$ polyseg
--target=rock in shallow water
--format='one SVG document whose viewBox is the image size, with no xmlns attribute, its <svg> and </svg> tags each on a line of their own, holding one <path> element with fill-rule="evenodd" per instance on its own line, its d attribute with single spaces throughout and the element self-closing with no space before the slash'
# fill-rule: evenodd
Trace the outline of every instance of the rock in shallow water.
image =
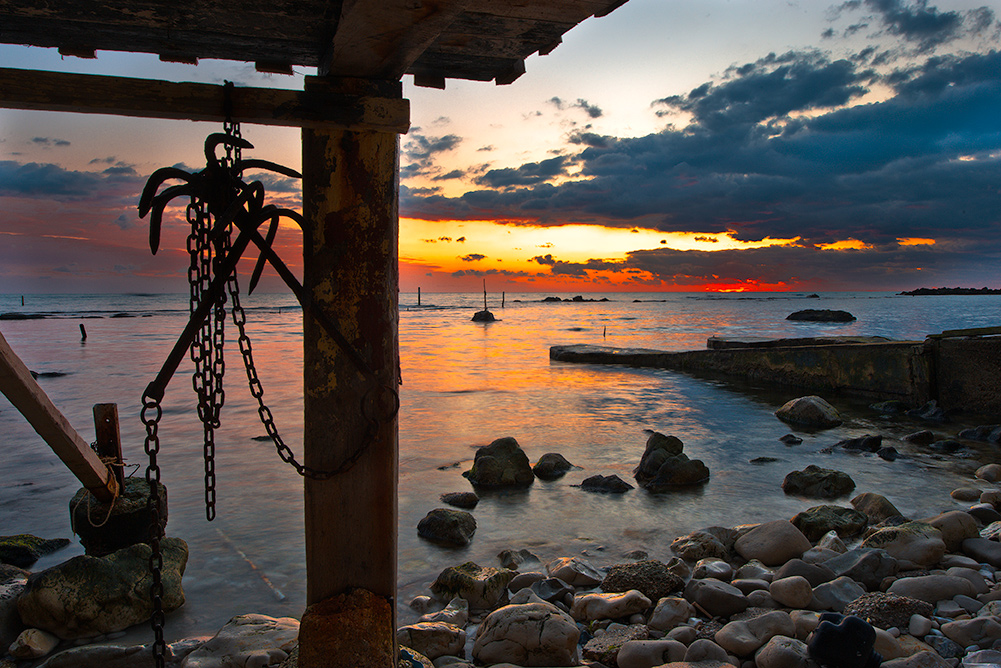
<svg viewBox="0 0 1001 668">
<path fill-rule="evenodd" d="M 811 464 L 801 471 L 794 471 L 787 474 L 782 483 L 782 488 L 785 493 L 805 496 L 815 498 L 835 498 L 846 495 L 855 489 L 855 483 L 849 475 L 843 472 L 831 469 L 826 469 Z"/>
<path fill-rule="evenodd" d="M 791 400 L 778 409 L 775 413 L 776 417 L 785 422 L 809 427 L 828 428 L 842 424 L 842 420 L 837 410 L 820 396 L 811 395 Z"/>
<path fill-rule="evenodd" d="M 504 437 L 494 441 L 487 446 L 477 449 L 472 469 L 463 473 L 475 487 L 526 487 L 532 484 L 535 478 L 527 456 L 513 437 Z"/>
<path fill-rule="evenodd" d="M 555 480 L 561 477 L 574 466 L 559 453 L 545 453 L 533 467 L 533 472 L 539 479 L 548 481 Z"/>
<path fill-rule="evenodd" d="M 136 544 L 103 557 L 79 556 L 30 577 L 18 601 L 18 609 L 24 624 L 46 630 L 64 639 L 84 638 L 122 630 L 136 624 L 146 622 L 152 613 L 152 605 L 149 596 L 151 577 L 149 570 L 150 547 L 145 544 Z M 187 545 L 182 539 L 172 537 L 163 539 L 160 544 L 164 562 L 162 577 L 164 586 L 163 607 L 166 612 L 174 611 L 185 602 L 181 582 L 188 557 Z"/>
<path fill-rule="evenodd" d="M 64 538 L 50 539 L 44 539 L 28 534 L 21 534 L 8 536 L 0 536 L 0 562 L 21 568 L 27 568 L 36 562 L 40 556 L 51 553 L 68 545 L 70 541 Z"/>
<path fill-rule="evenodd" d="M 456 597 L 465 598 L 471 610 L 491 610 L 505 598 L 507 585 L 516 574 L 514 571 L 497 569 L 492 567 L 482 567 L 471 561 L 458 566 L 449 567 L 443 570 L 429 588 L 439 600 L 450 600 Z"/>
<path fill-rule="evenodd" d="M 460 510 L 439 508 L 428 512 L 426 516 L 420 521 L 417 528 L 419 536 L 437 544 L 449 546 L 461 547 L 469 544 L 476 530 L 476 521 L 470 513 Z"/>
</svg>

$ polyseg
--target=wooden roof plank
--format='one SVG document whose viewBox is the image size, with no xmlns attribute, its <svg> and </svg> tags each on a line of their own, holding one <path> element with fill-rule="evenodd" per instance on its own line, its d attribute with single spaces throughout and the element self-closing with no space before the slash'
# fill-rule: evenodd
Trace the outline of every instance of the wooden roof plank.
<svg viewBox="0 0 1001 668">
<path fill-rule="evenodd" d="M 19 109 L 91 113 L 153 118 L 220 122 L 224 120 L 224 86 L 210 84 L 166 82 L 131 78 L 11 69 L 0 69 L 0 107 Z M 303 91 L 246 87 L 235 87 L 232 96 L 233 118 L 242 122 L 274 126 L 332 128 L 406 133 L 409 128 L 409 101 L 400 97 L 367 97 L 322 91 Z"/>
</svg>

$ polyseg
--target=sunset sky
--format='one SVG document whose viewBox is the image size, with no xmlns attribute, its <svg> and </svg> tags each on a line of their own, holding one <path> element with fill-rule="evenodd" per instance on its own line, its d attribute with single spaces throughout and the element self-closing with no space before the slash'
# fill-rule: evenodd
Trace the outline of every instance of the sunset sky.
<svg viewBox="0 0 1001 668">
<path fill-rule="evenodd" d="M 404 93 L 411 101 L 411 131 L 401 138 L 401 291 L 467 291 L 480 289 L 485 277 L 492 291 L 735 290 L 901 290 L 924 286 L 1001 286 L 1001 1 L 824 0 L 631 0 L 607 17 L 588 20 L 567 34 L 552 54 L 528 58 L 527 73 L 510 86 L 450 80 L 445 91 L 417 88 L 405 76 Z M 221 129 L 213 124 L 0 110 L 0 292 L 186 292 L 185 222 L 176 216 L 165 226 L 161 251 L 154 258 L 147 247 L 148 222 L 137 217 L 138 194 L 150 172 L 164 165 L 200 170 L 204 135 Z M 203 61 L 197 66 L 160 63 L 155 56 L 99 52 L 97 60 L 63 59 L 53 50 L 0 46 L 2 66 L 301 89 L 307 69 L 290 76 L 258 74 L 252 64 Z M 299 167 L 299 131 L 244 125 L 242 134 L 256 146 L 248 155 Z M 299 207 L 298 182 L 266 176 L 268 201 Z M 277 235 L 282 254 L 295 268 L 301 265 L 298 231 L 287 225 Z M 281 290 L 273 276 L 263 289 Z"/>
</svg>

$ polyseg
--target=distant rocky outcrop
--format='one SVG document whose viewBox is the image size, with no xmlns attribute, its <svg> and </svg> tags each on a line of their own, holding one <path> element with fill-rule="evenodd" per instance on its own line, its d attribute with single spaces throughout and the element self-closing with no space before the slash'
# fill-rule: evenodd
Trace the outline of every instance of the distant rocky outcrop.
<svg viewBox="0 0 1001 668">
<path fill-rule="evenodd" d="M 796 321 L 827 322 L 851 322 L 856 320 L 856 317 L 847 311 L 827 309 L 805 309 L 791 314 L 785 319 Z"/>
<path fill-rule="evenodd" d="M 914 296 L 945 295 L 992 295 L 1001 294 L 1001 289 L 990 289 L 986 287 L 978 288 L 964 288 L 958 287 L 950 288 L 942 287 L 940 288 L 920 288 L 910 291 L 905 291 L 898 293 L 899 295 Z"/>
</svg>

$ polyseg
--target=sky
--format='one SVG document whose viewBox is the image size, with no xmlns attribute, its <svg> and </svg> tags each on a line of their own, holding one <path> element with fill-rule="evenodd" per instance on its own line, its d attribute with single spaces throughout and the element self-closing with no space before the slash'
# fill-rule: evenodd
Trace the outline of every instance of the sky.
<svg viewBox="0 0 1001 668">
<path fill-rule="evenodd" d="M 402 292 L 475 291 L 513 292 L 906 290 L 925 286 L 1001 287 L 1001 0 L 845 0 L 631 0 L 606 17 L 589 19 L 569 32 L 550 55 L 529 57 L 526 74 L 510 85 L 449 80 L 445 90 L 418 88 L 405 76 L 403 93 L 411 102 L 411 130 L 400 138 L 400 272 Z M 169 210 L 158 255 L 148 251 L 148 222 L 136 210 L 139 192 L 154 169 L 172 164 L 192 173 L 203 167 L 202 143 L 215 124 L 0 109 L 0 293 L 63 292 L 187 292 L 184 210 Z M 54 50 L 0 45 L 2 66 L 299 89 L 308 68 L 289 76 L 256 73 L 252 64 L 204 60 L 196 66 L 161 63 L 155 56 L 99 52 L 96 60 L 60 57 Z M 243 135 L 256 146 L 248 156 L 299 167 L 299 131 L 244 124 Z M 269 202 L 298 209 L 301 198 L 296 180 L 258 172 Z M 283 224 L 275 244 L 293 270 L 301 266 L 301 237 L 293 224 Z M 281 291 L 279 279 L 269 275 L 260 289 Z"/>
</svg>

